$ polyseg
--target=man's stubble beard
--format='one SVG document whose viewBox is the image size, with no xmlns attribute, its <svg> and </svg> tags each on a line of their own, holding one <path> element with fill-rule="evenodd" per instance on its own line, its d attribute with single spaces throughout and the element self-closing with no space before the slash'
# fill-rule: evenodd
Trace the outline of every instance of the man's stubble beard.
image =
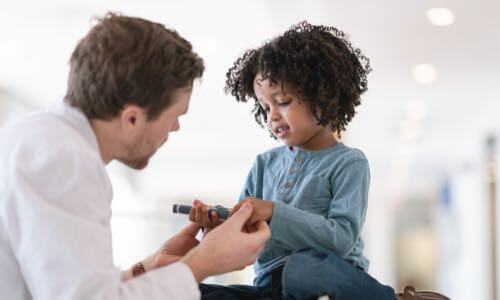
<svg viewBox="0 0 500 300">
<path fill-rule="evenodd" d="M 146 138 L 144 138 L 139 141 L 137 141 L 131 145 L 127 146 L 126 154 L 124 157 L 118 158 L 118 160 L 129 167 L 137 170 L 141 170 L 145 168 L 148 164 L 152 154 L 140 157 L 135 156 L 140 152 L 141 146 L 141 145 L 145 143 Z"/>
</svg>

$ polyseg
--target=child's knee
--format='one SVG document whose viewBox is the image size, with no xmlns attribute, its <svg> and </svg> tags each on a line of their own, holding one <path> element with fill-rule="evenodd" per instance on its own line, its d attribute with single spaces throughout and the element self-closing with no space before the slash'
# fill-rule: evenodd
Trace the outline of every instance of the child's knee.
<svg viewBox="0 0 500 300">
<path fill-rule="evenodd" d="M 282 278 L 283 294 L 294 297 L 298 299 L 306 299 L 312 297 L 316 297 L 326 293 L 330 294 L 334 290 L 349 290 L 353 287 L 345 286 L 353 284 L 351 277 L 353 277 L 352 271 L 357 272 L 354 268 L 334 253 L 319 250 L 317 249 L 309 248 L 294 252 L 289 258 L 283 270 Z"/>
<path fill-rule="evenodd" d="M 317 272 L 322 270 L 326 268 L 329 272 L 327 273 L 332 274 L 336 266 L 342 267 L 349 263 L 344 261 L 344 260 L 334 253 L 329 251 L 325 251 L 313 248 L 305 248 L 307 249 L 302 249 L 295 252 L 290 256 L 285 266 L 290 271 L 295 271 L 296 269 L 303 270 L 309 270 L 312 272 Z"/>
<path fill-rule="evenodd" d="M 320 289 L 330 281 L 332 277 L 338 277 L 334 274 L 337 268 L 332 267 L 338 259 L 335 255 L 311 248 L 295 251 L 289 258 L 283 269 L 282 278 L 283 292 L 296 295 L 296 296 L 305 297 L 306 293 Z"/>
</svg>

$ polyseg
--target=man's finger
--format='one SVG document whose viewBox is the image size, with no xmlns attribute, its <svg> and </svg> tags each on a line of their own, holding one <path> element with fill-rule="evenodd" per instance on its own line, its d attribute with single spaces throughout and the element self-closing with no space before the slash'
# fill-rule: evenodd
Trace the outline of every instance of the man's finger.
<svg viewBox="0 0 500 300">
<path fill-rule="evenodd" d="M 254 224 L 255 228 L 255 231 L 250 234 L 249 237 L 255 239 L 257 243 L 258 242 L 264 243 L 265 241 L 269 240 L 271 236 L 271 232 L 267 222 L 263 221 L 258 221 L 258 222 Z"/>
<path fill-rule="evenodd" d="M 229 216 L 231 216 L 238 211 L 241 207 L 243 205 L 246 203 L 252 204 L 250 203 L 252 202 L 248 200 L 244 200 L 239 202 L 231 209 Z"/>
<path fill-rule="evenodd" d="M 195 237 L 201 228 L 201 225 L 196 223 L 191 222 L 187 225 L 182 229 L 181 229 L 180 233 L 188 235 Z"/>
<path fill-rule="evenodd" d="M 244 226 L 251 215 L 253 210 L 253 206 L 252 205 L 248 203 L 244 203 L 231 217 L 225 222 L 235 223 L 238 229 L 240 229 Z"/>
<path fill-rule="evenodd" d="M 242 202 L 240 202 L 234 206 L 233 207 L 230 211 L 229 216 L 230 217 L 239 210 L 240 206 L 244 203 Z"/>
</svg>

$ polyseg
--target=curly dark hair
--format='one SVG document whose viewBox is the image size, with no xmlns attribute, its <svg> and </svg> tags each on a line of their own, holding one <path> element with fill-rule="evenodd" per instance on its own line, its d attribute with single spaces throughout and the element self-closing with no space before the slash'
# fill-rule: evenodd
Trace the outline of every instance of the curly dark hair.
<svg viewBox="0 0 500 300">
<path fill-rule="evenodd" d="M 253 83 L 255 77 L 259 72 L 264 80 L 268 79 L 274 84 L 278 83 L 289 86 L 303 102 L 307 102 L 319 125 L 325 126 L 329 125 L 331 129 L 339 134 L 343 131 L 356 113 L 355 109 L 360 103 L 360 97 L 367 89 L 367 74 L 371 71 L 369 59 L 362 54 L 361 50 L 353 47 L 343 32 L 333 27 L 311 25 L 306 20 L 292 26 L 283 34 L 263 44 L 260 48 L 248 50 L 239 58 L 235 62 L 226 74 L 226 85 L 223 91 L 234 96 L 237 101 L 247 102 L 250 97 L 254 99 L 253 113 L 257 123 L 263 127 L 267 120 L 267 115 L 265 111 L 260 105 L 253 89 Z"/>
</svg>

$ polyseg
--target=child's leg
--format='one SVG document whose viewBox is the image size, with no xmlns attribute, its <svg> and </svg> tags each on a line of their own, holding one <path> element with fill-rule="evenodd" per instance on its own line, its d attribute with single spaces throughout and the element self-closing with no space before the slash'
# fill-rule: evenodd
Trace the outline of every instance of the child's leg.
<svg viewBox="0 0 500 300">
<path fill-rule="evenodd" d="M 287 299 L 316 299 L 320 296 L 327 295 L 333 300 L 346 299 L 350 300 L 367 299 L 388 299 L 392 300 L 396 299 L 394 291 L 391 287 L 383 285 L 362 270 L 354 267 L 350 264 L 333 253 L 324 252 L 314 249 L 306 249 L 298 251 L 291 255 L 283 270 L 283 296 Z"/>
<path fill-rule="evenodd" d="M 230 285 L 226 286 L 211 284 L 200 284 L 199 287 L 202 296 L 201 297 L 202 300 L 229 300 L 246 299 L 250 300 L 257 299 L 261 300 L 268 299 L 272 298 L 266 294 L 270 294 L 270 292 L 264 290 L 257 287 L 245 285 Z"/>
</svg>

